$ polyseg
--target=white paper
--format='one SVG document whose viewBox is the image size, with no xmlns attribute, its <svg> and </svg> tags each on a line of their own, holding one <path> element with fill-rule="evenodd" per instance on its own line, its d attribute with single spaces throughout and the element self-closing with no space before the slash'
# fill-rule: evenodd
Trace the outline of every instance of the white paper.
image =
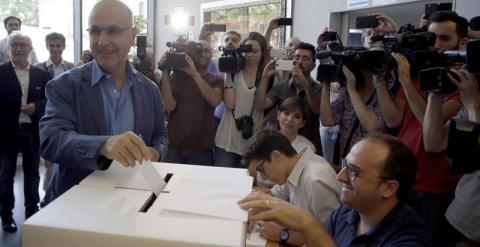
<svg viewBox="0 0 480 247">
<path fill-rule="evenodd" d="M 246 238 L 246 243 L 247 247 L 265 247 L 267 242 L 267 241 L 261 234 L 258 230 L 258 226 L 259 225 L 255 224 L 251 232 L 252 233 L 247 233 Z"/>
<path fill-rule="evenodd" d="M 162 202 L 160 204 L 162 209 L 186 212 L 237 220 L 246 222 L 248 218 L 248 211 L 243 210 L 239 207 L 237 202 L 246 196 L 251 192 L 252 186 L 253 178 L 249 176 L 233 176 L 225 177 L 219 176 L 209 173 L 196 172 L 194 173 L 187 173 L 182 176 L 174 187 L 170 188 L 170 193 L 162 195 L 162 198 L 157 198 Z"/>
<path fill-rule="evenodd" d="M 139 167 L 140 172 L 147 183 L 151 189 L 153 193 L 157 196 L 162 192 L 166 184 L 164 180 L 162 175 L 155 169 L 151 161 L 145 160 L 143 160 L 141 165 Z"/>
</svg>

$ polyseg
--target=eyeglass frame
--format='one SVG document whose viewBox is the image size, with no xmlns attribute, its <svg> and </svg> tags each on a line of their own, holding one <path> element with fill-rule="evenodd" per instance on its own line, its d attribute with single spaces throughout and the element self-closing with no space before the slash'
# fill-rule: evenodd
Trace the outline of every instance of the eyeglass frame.
<svg viewBox="0 0 480 247">
<path fill-rule="evenodd" d="M 349 162 L 349 161 L 344 158 L 342 160 L 341 166 L 341 170 L 345 169 L 347 174 L 348 179 L 353 183 L 356 179 L 359 176 L 360 172 L 355 166 L 355 165 Z M 391 178 L 384 176 L 379 175 L 375 175 L 367 174 L 370 176 L 376 177 L 381 179 L 384 180 L 390 180 Z"/>
<path fill-rule="evenodd" d="M 30 47 L 31 47 L 31 45 L 27 43 L 22 43 L 24 44 L 9 44 L 8 46 L 12 49 L 21 48 L 19 49 L 24 49 Z"/>
<path fill-rule="evenodd" d="M 95 26 L 92 26 L 87 29 L 87 33 L 88 32 L 90 36 L 98 37 L 101 36 L 102 33 L 105 33 L 105 35 L 112 36 L 117 36 L 129 29 L 133 29 L 135 27 L 121 27 L 114 25 L 113 26 L 105 27 L 103 28 Z M 94 33 L 91 32 L 96 32 Z"/>
<path fill-rule="evenodd" d="M 260 164 L 261 165 L 259 165 L 256 167 L 256 171 L 260 172 L 264 174 L 265 174 L 265 169 L 264 167 L 266 160 L 262 160 Z"/>
</svg>

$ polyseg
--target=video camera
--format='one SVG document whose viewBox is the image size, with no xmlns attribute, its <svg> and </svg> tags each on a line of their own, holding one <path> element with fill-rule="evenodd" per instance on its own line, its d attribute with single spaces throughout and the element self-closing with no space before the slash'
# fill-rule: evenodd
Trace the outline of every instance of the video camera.
<svg viewBox="0 0 480 247">
<path fill-rule="evenodd" d="M 179 69 L 184 68 L 188 65 L 185 59 L 185 53 L 192 54 L 192 55 L 197 54 L 201 54 L 203 48 L 201 43 L 190 41 L 182 40 L 178 40 L 174 42 L 167 42 L 166 46 L 170 48 L 168 52 L 167 51 L 167 56 L 165 64 L 159 64 L 158 67 L 161 70 L 168 67 L 175 69 Z"/>
<path fill-rule="evenodd" d="M 220 46 L 218 50 L 224 52 L 219 59 L 219 71 L 226 73 L 237 73 L 245 68 L 245 59 L 242 55 L 242 53 L 247 52 L 252 52 L 252 45 L 240 45 L 240 48 L 226 47 Z"/>
<path fill-rule="evenodd" d="M 342 66 L 345 65 L 354 72 L 368 71 L 371 73 L 376 74 L 385 72 L 386 68 L 386 53 L 382 50 L 368 50 L 362 47 L 347 47 L 346 49 L 340 52 L 330 51 L 323 51 L 316 54 L 316 58 L 320 60 L 330 57 L 334 62 L 334 64 L 319 64 L 317 72 L 317 80 L 323 83 L 340 82 L 340 85 L 345 85 L 345 77 L 343 73 Z"/>
<path fill-rule="evenodd" d="M 419 74 L 420 78 L 420 88 L 422 92 L 431 93 L 436 93 L 440 92 L 447 93 L 451 93 L 457 90 L 457 88 L 449 79 L 447 75 L 449 74 L 458 79 L 456 74 L 450 72 L 447 68 L 453 65 L 466 65 L 468 71 L 476 75 L 480 75 L 480 40 L 473 40 L 467 43 L 466 50 L 460 51 L 445 51 L 441 52 L 433 51 L 431 53 L 432 68 L 422 69 Z"/>
<path fill-rule="evenodd" d="M 476 159 L 477 155 L 480 151 L 480 125 L 469 121 L 457 119 L 451 119 L 450 122 L 447 154 L 449 162 L 449 166 L 452 171 L 463 174 L 473 172 L 480 169 L 480 162 Z"/>
</svg>

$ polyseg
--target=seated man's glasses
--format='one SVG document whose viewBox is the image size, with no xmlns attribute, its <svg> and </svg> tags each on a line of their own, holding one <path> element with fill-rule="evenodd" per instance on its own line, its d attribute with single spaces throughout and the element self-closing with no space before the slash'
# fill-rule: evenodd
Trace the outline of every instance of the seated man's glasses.
<svg viewBox="0 0 480 247">
<path fill-rule="evenodd" d="M 87 29 L 87 32 L 88 30 L 90 36 L 100 36 L 102 32 L 105 32 L 106 35 L 111 36 L 117 36 L 119 35 L 126 30 L 132 29 L 132 27 L 127 27 L 111 26 L 103 28 L 97 27 L 98 26 L 93 26 Z"/>
<path fill-rule="evenodd" d="M 260 172 L 264 174 L 265 174 L 265 170 L 264 166 L 265 164 L 265 160 L 264 160 L 260 163 L 261 164 L 256 167 L 256 171 Z"/>
<path fill-rule="evenodd" d="M 351 182 L 354 182 L 359 175 L 360 173 L 359 169 L 354 165 L 347 161 L 346 159 L 342 159 L 342 170 L 345 169 L 346 169 L 347 175 L 348 177 Z M 392 179 L 384 176 L 370 175 L 368 175 L 370 176 L 377 177 L 384 180 L 387 180 Z M 361 176 L 364 176 L 369 174 L 365 174 Z"/>
</svg>

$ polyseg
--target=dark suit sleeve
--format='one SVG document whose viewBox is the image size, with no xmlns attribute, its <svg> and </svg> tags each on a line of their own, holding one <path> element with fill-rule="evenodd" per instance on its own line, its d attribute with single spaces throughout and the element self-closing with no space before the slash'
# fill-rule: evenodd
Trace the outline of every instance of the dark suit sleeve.
<svg viewBox="0 0 480 247">
<path fill-rule="evenodd" d="M 32 79 L 34 83 L 34 88 L 40 88 L 38 97 L 32 102 L 35 104 L 35 110 L 34 115 L 37 120 L 39 120 L 43 115 L 45 111 L 46 101 L 45 91 L 47 82 L 52 79 L 48 73 L 38 69 L 37 68 L 33 74 L 32 72 Z"/>
<path fill-rule="evenodd" d="M 79 134 L 77 128 L 79 120 L 75 103 L 74 90 L 71 82 L 68 78 L 60 77 L 63 79 L 56 79 L 49 82 L 46 88 L 46 96 L 48 100 L 44 116 L 40 122 L 40 141 L 42 157 L 46 159 L 72 168 L 94 170 L 105 167 L 100 167 L 97 158 L 98 151 L 100 147 L 109 136 L 97 135 Z"/>
<path fill-rule="evenodd" d="M 162 161 L 166 154 L 168 147 L 168 137 L 166 128 L 165 123 L 165 109 L 164 104 L 159 91 L 158 87 L 155 87 L 155 90 L 153 90 L 153 95 L 155 107 L 155 117 L 154 119 L 155 123 L 155 127 L 153 133 L 152 140 L 150 146 L 156 149 L 160 153 Z"/>
</svg>

